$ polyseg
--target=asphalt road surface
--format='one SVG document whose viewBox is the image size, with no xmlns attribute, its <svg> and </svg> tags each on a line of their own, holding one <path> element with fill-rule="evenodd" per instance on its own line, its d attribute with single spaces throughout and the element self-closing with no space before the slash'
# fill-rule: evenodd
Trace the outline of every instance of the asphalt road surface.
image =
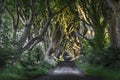
<svg viewBox="0 0 120 80">
<path fill-rule="evenodd" d="M 87 75 L 80 77 L 82 76 L 76 75 L 47 75 L 43 76 L 39 76 L 31 80 L 103 80 L 103 79 L 99 77 L 87 76 Z"/>
<path fill-rule="evenodd" d="M 50 70 L 48 74 L 46 75 L 42 75 L 41 77 L 41 75 L 36 77 L 33 79 L 31 80 L 104 80 L 102 78 L 98 77 L 96 77 L 85 75 L 83 71 L 77 68 L 73 61 L 62 61 L 64 62 L 59 62 L 58 64 L 54 69 Z"/>
</svg>

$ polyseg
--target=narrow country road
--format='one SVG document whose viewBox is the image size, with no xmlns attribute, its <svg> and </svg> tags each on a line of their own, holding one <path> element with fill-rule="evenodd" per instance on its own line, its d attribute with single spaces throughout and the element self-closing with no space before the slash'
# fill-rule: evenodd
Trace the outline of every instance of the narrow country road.
<svg viewBox="0 0 120 80">
<path fill-rule="evenodd" d="M 43 76 L 39 76 L 32 80 L 105 80 L 99 77 L 88 76 L 86 75 L 82 77 L 78 75 L 47 75 Z"/>
<path fill-rule="evenodd" d="M 50 70 L 48 74 L 46 75 L 38 76 L 35 78 L 31 80 L 104 80 L 102 78 L 96 77 L 85 75 L 83 71 L 77 68 L 73 61 L 61 61 L 63 62 L 59 62 L 58 64 L 54 69 Z"/>
</svg>

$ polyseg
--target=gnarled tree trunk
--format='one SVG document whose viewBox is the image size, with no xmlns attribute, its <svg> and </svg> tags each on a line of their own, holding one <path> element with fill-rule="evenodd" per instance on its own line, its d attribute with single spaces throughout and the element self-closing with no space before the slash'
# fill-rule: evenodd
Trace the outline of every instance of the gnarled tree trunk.
<svg viewBox="0 0 120 80">
<path fill-rule="evenodd" d="M 119 0 L 106 0 L 108 7 L 111 9 L 112 12 L 111 12 L 111 19 L 113 22 L 111 23 L 110 21 L 109 24 L 110 25 L 110 36 L 111 38 L 110 41 L 111 41 L 111 44 L 112 46 L 114 45 L 115 46 L 117 45 L 117 47 L 119 47 L 120 48 L 120 22 L 119 21 L 120 21 L 120 6 L 119 6 L 120 5 L 120 1 Z M 114 22 L 114 21 L 116 21 Z M 109 15 L 109 14 L 108 15 Z M 112 24 L 113 23 L 113 24 Z"/>
<path fill-rule="evenodd" d="M 0 3 L 0 31 L 2 28 L 2 15 L 4 11 L 5 7 L 4 9 L 5 5 L 4 7 L 5 3 L 5 0 L 1 0 Z"/>
</svg>

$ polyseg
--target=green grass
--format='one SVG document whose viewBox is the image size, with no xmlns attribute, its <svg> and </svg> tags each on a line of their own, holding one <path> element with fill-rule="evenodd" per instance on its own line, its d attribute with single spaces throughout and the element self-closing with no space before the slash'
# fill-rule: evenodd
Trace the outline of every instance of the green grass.
<svg viewBox="0 0 120 80">
<path fill-rule="evenodd" d="M 25 80 L 26 78 L 20 75 L 16 74 L 7 73 L 4 73 L 0 74 L 0 80 Z"/>
<path fill-rule="evenodd" d="M 81 70 L 82 70 L 86 73 L 84 74 L 88 74 L 89 75 L 101 77 L 106 80 L 120 80 L 120 69 L 114 70 L 116 69 L 112 69 L 104 68 L 100 66 L 96 66 L 90 65 L 86 63 L 84 64 L 79 65 L 77 66 L 81 68 Z"/>
<path fill-rule="evenodd" d="M 49 69 L 44 68 L 40 66 L 36 67 L 37 68 L 32 67 L 28 68 L 27 69 L 18 64 L 15 66 L 10 66 L 1 70 L 0 71 L 0 80 L 28 80 L 38 75 L 42 74 L 46 74 L 48 70 Z"/>
<path fill-rule="evenodd" d="M 24 71 L 23 67 L 22 67 L 19 65 L 15 66 L 10 66 L 7 68 L 2 69 L 0 72 L 0 80 L 2 79 L 3 80 L 25 80 L 25 77 L 23 75 Z"/>
<path fill-rule="evenodd" d="M 13 72 L 12 70 L 11 72 L 11 68 L 10 68 L 0 71 L 0 80 L 25 80 L 30 79 L 38 75 L 47 73 L 47 70 L 44 68 L 39 68 L 36 70 L 31 70 L 29 71 L 30 70 L 27 71 L 23 70 L 25 71 L 21 70 L 21 72 L 19 68 L 19 70 L 14 68 L 13 70 L 12 68 Z"/>
<path fill-rule="evenodd" d="M 28 78 L 32 78 L 38 75 L 42 74 L 46 74 L 48 72 L 47 69 L 40 67 L 36 70 L 34 70 L 30 71 L 30 70 L 25 72 L 26 77 Z"/>
</svg>

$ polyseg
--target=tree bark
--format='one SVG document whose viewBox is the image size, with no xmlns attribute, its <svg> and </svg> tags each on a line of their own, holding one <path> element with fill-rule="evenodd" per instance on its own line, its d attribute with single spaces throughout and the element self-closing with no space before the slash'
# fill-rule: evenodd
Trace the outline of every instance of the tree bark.
<svg viewBox="0 0 120 80">
<path fill-rule="evenodd" d="M 109 33 L 110 43 L 110 47 L 114 47 L 112 48 L 117 47 L 118 42 L 117 39 L 118 41 L 117 36 L 115 22 L 115 18 L 112 14 L 108 12 L 107 15 L 108 13 L 108 18 L 107 18 L 109 25 L 108 29 Z"/>
<path fill-rule="evenodd" d="M 116 13 L 116 17 L 115 15 L 116 21 L 116 28 L 118 41 L 118 46 L 120 49 L 120 13 Z M 119 3 L 118 7 L 120 5 Z"/>
<path fill-rule="evenodd" d="M 30 34 L 31 26 L 30 24 L 29 26 L 25 26 L 24 31 L 19 41 L 19 45 L 22 47 L 23 47 L 27 39 L 29 34 Z"/>
<path fill-rule="evenodd" d="M 118 0 L 106 0 L 108 6 L 111 10 L 113 13 L 112 12 L 111 20 L 113 15 L 114 18 L 115 20 L 114 28 L 113 26 L 112 28 L 113 24 L 112 26 L 110 22 L 111 27 L 111 31 L 114 31 L 112 32 L 111 33 L 110 35 L 112 39 L 110 40 L 115 41 L 110 43 L 115 46 L 116 46 L 117 43 L 117 47 L 119 47 L 120 49 L 120 21 L 119 23 L 120 19 L 120 8 L 119 4 L 120 6 L 120 1 Z M 112 38 L 112 36 L 113 36 L 113 37 Z M 117 37 L 117 38 L 116 39 L 116 37 Z"/>
<path fill-rule="evenodd" d="M 0 31 L 2 28 L 2 15 L 5 9 L 5 0 L 1 0 L 0 3 Z"/>
<path fill-rule="evenodd" d="M 2 15 L 1 17 L 2 14 L 0 12 L 0 31 L 2 28 Z"/>
</svg>

